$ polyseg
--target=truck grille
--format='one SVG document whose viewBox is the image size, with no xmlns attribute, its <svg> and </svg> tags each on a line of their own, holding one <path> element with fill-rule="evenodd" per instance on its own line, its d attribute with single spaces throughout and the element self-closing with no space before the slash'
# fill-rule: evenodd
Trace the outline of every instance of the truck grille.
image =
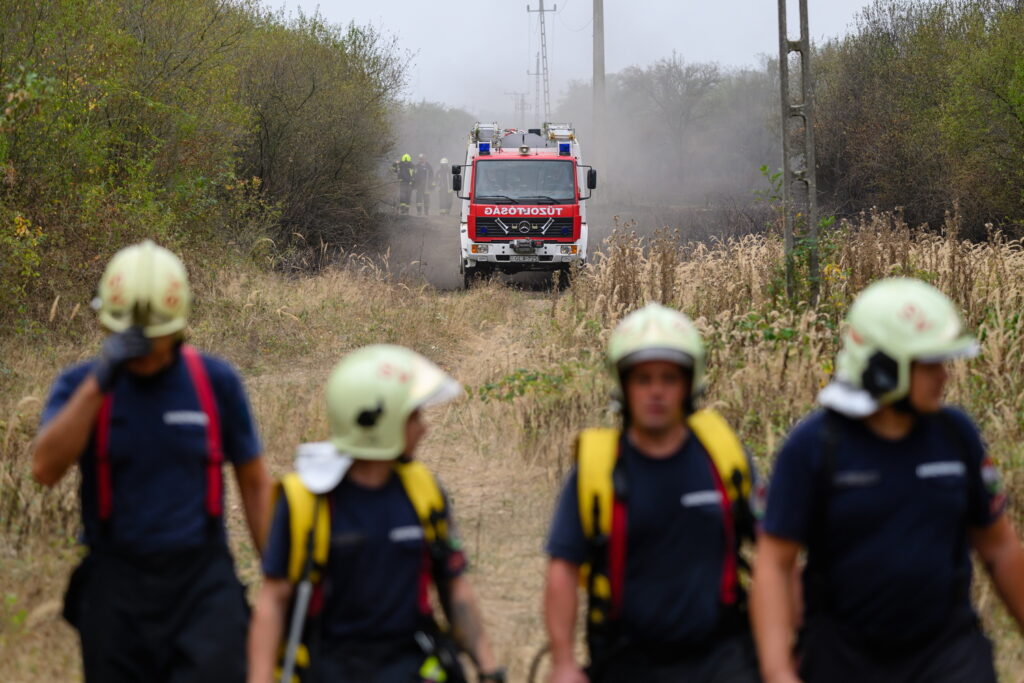
<svg viewBox="0 0 1024 683">
<path fill-rule="evenodd" d="M 536 238 L 571 238 L 573 233 L 573 218 L 526 218 L 510 217 L 494 218 L 476 218 L 476 237 L 513 238 L 531 237 Z"/>
</svg>

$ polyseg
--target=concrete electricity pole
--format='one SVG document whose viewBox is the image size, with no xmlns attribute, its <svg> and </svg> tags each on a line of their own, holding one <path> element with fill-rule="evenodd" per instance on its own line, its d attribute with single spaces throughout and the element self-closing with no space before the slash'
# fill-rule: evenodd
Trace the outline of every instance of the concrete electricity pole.
<svg viewBox="0 0 1024 683">
<path fill-rule="evenodd" d="M 603 0 L 593 0 L 593 103 L 592 112 L 593 120 L 592 143 L 594 151 L 595 166 L 605 169 L 606 153 L 606 99 L 605 76 L 604 23 Z"/>
<path fill-rule="evenodd" d="M 793 41 L 789 40 L 787 24 L 787 0 L 778 0 L 780 86 L 782 112 L 784 238 L 787 294 L 793 298 L 795 291 L 795 233 L 799 230 L 808 245 L 808 267 L 812 302 L 817 300 L 819 276 L 818 247 L 818 221 L 816 201 L 816 171 L 813 105 L 813 88 L 807 6 L 807 0 L 799 0 L 800 39 Z M 798 91 L 791 87 L 789 58 L 792 52 L 799 54 Z"/>
</svg>

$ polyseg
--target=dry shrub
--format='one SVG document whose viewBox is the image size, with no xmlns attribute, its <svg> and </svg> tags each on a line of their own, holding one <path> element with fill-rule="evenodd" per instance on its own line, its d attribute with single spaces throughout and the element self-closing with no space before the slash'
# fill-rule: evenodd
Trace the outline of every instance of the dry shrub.
<svg viewBox="0 0 1024 683">
<path fill-rule="evenodd" d="M 426 286 L 391 280 L 378 262 L 356 257 L 315 277 L 289 277 L 246 267 L 196 274 L 196 304 L 190 327 L 191 342 L 228 359 L 239 368 L 247 385 L 267 453 L 273 463 L 287 464 L 297 442 L 324 437 L 326 425 L 322 407 L 322 388 L 331 365 L 349 350 L 371 343 L 404 344 L 449 367 L 458 357 L 459 343 L 482 326 L 503 319 L 515 292 L 494 284 L 465 295 L 441 295 Z M 32 482 L 29 469 L 30 448 L 47 390 L 60 368 L 90 358 L 98 349 L 102 333 L 74 303 L 57 301 L 47 329 L 40 330 L 34 340 L 14 336 L 0 340 L 0 482 L 0 548 L 18 548 L 27 537 L 73 537 L 77 528 L 77 477 L 68 477 L 52 491 Z"/>
</svg>

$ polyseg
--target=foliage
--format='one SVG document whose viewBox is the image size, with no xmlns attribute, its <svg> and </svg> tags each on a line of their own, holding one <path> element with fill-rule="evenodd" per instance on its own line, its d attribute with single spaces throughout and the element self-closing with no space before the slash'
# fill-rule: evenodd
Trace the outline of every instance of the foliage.
<svg viewBox="0 0 1024 683">
<path fill-rule="evenodd" d="M 42 317 L 56 296 L 81 298 L 93 290 L 100 269 L 115 249 L 146 236 L 198 257 L 200 271 L 219 265 L 236 252 L 246 255 L 269 236 L 278 249 L 288 249 L 291 234 L 298 233 L 315 245 L 318 238 L 349 242 L 367 230 L 366 218 L 376 207 L 376 167 L 390 142 L 388 112 L 402 83 L 404 66 L 393 44 L 373 30 L 329 25 L 316 15 L 293 18 L 266 12 L 253 0 L 118 0 L 104 4 L 76 0 L 0 1 L 0 228 L 0 325 L 9 330 Z"/>
<path fill-rule="evenodd" d="M 873 206 L 902 206 L 909 221 L 942 223 L 944 213 L 956 203 L 971 237 L 983 238 L 986 222 L 1010 226 L 1024 219 L 1024 64 L 1024 16 L 1017 0 L 877 0 L 863 11 L 854 33 L 825 44 L 816 53 L 816 127 L 819 189 L 841 213 Z"/>
</svg>

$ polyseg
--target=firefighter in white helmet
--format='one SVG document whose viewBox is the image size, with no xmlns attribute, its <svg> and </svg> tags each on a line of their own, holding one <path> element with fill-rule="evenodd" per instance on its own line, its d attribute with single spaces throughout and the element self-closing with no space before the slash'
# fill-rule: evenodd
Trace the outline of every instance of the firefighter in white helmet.
<svg viewBox="0 0 1024 683">
<path fill-rule="evenodd" d="M 859 294 L 850 309 L 834 380 L 818 396 L 822 408 L 796 425 L 777 456 L 755 566 L 753 610 L 764 681 L 850 682 L 854 681 L 980 683 L 996 681 L 990 644 L 981 631 L 970 600 L 972 549 L 976 552 L 1017 624 L 1024 625 L 1024 551 L 1005 512 L 999 475 L 971 418 L 943 403 L 948 360 L 973 356 L 979 350 L 976 340 L 966 332 L 956 305 L 934 287 L 916 279 L 895 278 L 876 282 Z M 808 553 L 803 573 L 803 616 L 795 614 L 792 578 L 801 549 Z M 791 651 L 798 620 L 803 624 L 798 653 Z"/>
<path fill-rule="evenodd" d="M 504 681 L 504 673 L 498 669 L 466 571 L 467 564 L 453 521 L 449 500 L 428 468 L 412 458 L 426 430 L 422 409 L 448 402 L 463 393 L 460 384 L 427 359 L 401 346 L 373 345 L 350 353 L 336 366 L 327 383 L 326 400 L 331 439 L 299 446 L 295 472 L 285 476 L 279 486 L 263 567 L 265 579 L 258 596 L 250 642 L 250 681 L 262 683 L 298 675 L 300 680 L 339 683 L 388 683 L 402 681 L 465 681 L 456 655 L 461 649 L 476 663 L 482 681 Z M 433 584 L 452 629 L 450 635 L 435 622 L 428 589 Z"/>
<path fill-rule="evenodd" d="M 623 319 L 610 336 L 607 359 L 618 383 L 623 419 L 622 429 L 588 429 L 579 434 L 576 467 L 569 475 L 556 508 L 547 545 L 549 560 L 544 605 L 552 659 L 551 683 L 629 683 L 635 681 L 754 682 L 759 679 L 740 576 L 740 541 L 754 537 L 752 497 L 756 474 L 738 438 L 719 414 L 695 408 L 705 382 L 705 349 L 694 323 L 680 312 L 652 303 Z M 587 593 L 587 642 L 591 664 L 584 672 L 575 661 L 574 632 L 578 604 L 577 587 L 581 582 Z"/>
<path fill-rule="evenodd" d="M 233 465 L 252 540 L 260 546 L 271 483 L 262 463 L 260 443 L 242 384 L 230 365 L 183 344 L 191 297 L 186 270 L 177 256 L 148 240 L 117 252 L 102 275 L 97 303 L 99 322 L 109 333 L 97 358 L 62 371 L 49 392 L 33 454 L 33 474 L 40 483 L 53 487 L 75 465 L 81 473 L 81 517 L 88 554 L 72 576 L 65 600 L 65 616 L 80 633 L 86 681 L 244 681 L 244 645 L 249 611 L 228 550 L 224 521 L 223 464 Z"/>
</svg>

